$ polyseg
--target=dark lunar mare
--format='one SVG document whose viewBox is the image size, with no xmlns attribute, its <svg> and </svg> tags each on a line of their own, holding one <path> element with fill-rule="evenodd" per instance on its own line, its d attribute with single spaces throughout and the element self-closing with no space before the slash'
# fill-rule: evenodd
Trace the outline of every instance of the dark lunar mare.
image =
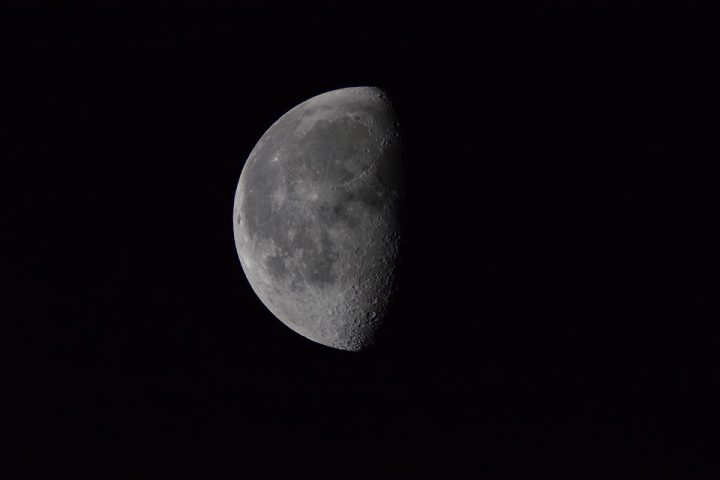
<svg viewBox="0 0 720 480">
<path fill-rule="evenodd" d="M 399 210 L 403 189 L 403 152 L 396 115 L 388 96 L 378 88 L 358 87 L 332 91 L 312 98 L 290 110 L 269 128 L 252 151 L 242 171 L 235 198 L 234 227 L 236 245 L 243 268 L 253 289 L 269 310 L 294 331 L 318 343 L 345 350 L 360 350 L 370 345 L 392 299 L 396 286 L 396 271 L 400 245 Z"/>
</svg>

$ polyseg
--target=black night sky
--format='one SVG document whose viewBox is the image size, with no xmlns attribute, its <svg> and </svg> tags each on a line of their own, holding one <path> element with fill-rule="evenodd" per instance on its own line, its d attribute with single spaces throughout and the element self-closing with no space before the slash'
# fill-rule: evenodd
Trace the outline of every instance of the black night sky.
<svg viewBox="0 0 720 480">
<path fill-rule="evenodd" d="M 514 2 L 474 10 L 449 2 L 208 2 L 5 2 L 0 10 L 0 72 L 4 81 L 0 102 L 0 273 L 0 479 L 319 479 L 538 479 L 720 479 L 717 407 L 720 403 L 720 338 L 716 314 L 711 314 L 708 249 L 717 213 L 711 214 L 708 137 L 718 133 L 710 73 L 718 55 L 715 18 L 686 1 L 683 7 L 633 2 Z M 389 90 L 397 102 L 409 154 L 407 238 L 400 297 L 375 347 L 361 354 L 332 350 L 301 338 L 277 321 L 252 292 L 237 258 L 232 231 L 233 196 L 245 160 L 262 133 L 289 108 L 326 90 L 372 84 Z"/>
</svg>

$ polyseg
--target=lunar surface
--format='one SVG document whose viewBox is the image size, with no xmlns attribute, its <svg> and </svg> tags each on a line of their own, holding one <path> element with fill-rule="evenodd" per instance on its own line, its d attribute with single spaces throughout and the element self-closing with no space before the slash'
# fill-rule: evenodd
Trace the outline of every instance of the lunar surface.
<svg viewBox="0 0 720 480">
<path fill-rule="evenodd" d="M 243 168 L 236 192 L 233 217 L 235 241 L 242 267 L 253 290 L 268 309 L 290 329 L 311 340 L 333 348 L 356 351 L 371 345 L 393 298 L 401 243 L 400 204 L 403 193 L 403 150 L 396 114 L 386 93 L 375 87 L 357 87 L 331 91 L 309 99 L 287 112 L 266 131 L 250 154 Z"/>
</svg>

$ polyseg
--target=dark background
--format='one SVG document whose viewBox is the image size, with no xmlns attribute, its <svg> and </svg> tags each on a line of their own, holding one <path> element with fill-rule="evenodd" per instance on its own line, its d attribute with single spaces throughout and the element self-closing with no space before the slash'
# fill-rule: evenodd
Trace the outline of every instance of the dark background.
<svg viewBox="0 0 720 480">
<path fill-rule="evenodd" d="M 2 90 L 0 112 L 1 253 L 0 396 L 0 478 L 218 478 L 589 478 L 718 478 L 718 330 L 709 299 L 716 274 L 707 252 L 713 223 L 710 139 L 717 133 L 710 72 L 717 61 L 715 17 L 686 1 L 680 6 L 631 2 L 514 2 L 474 10 L 449 2 L 403 4 L 384 2 L 210 2 L 146 2 L 136 7 L 117 2 L 6 2 L 0 12 Z M 265 130 L 289 108 L 323 91 L 355 85 L 383 86 L 395 96 L 408 146 L 408 238 L 401 295 L 375 348 L 360 354 L 330 350 L 295 335 L 270 314 L 252 292 L 235 254 L 231 221 L 235 187 L 246 157 Z"/>
</svg>

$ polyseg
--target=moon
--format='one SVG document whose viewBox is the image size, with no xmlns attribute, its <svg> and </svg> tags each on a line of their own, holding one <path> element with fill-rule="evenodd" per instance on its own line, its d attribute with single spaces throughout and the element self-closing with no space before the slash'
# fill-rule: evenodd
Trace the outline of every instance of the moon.
<svg viewBox="0 0 720 480">
<path fill-rule="evenodd" d="M 297 105 L 282 116 L 263 134 L 246 161 L 237 186 L 233 212 L 234 240 L 243 270 L 252 288 L 262 302 L 278 319 L 295 332 L 317 343 L 342 350 L 359 351 L 371 346 L 395 296 L 402 239 L 400 217 L 404 186 L 403 148 L 397 115 L 389 95 L 377 87 L 352 87 L 326 92 Z"/>
</svg>

